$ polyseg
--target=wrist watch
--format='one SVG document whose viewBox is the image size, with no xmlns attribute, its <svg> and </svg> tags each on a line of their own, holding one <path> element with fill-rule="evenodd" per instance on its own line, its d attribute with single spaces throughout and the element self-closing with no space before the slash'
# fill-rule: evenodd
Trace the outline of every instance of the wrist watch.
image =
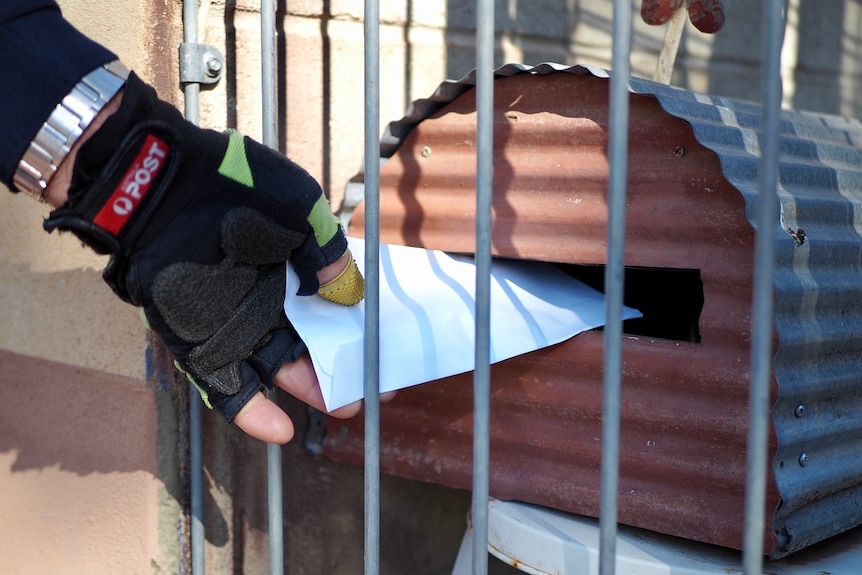
<svg viewBox="0 0 862 575">
<path fill-rule="evenodd" d="M 48 182 L 75 143 L 103 107 L 116 95 L 126 82 L 130 71 L 117 59 L 92 71 L 80 80 L 56 107 L 42 125 L 18 164 L 13 180 L 14 187 L 41 202 Z"/>
</svg>

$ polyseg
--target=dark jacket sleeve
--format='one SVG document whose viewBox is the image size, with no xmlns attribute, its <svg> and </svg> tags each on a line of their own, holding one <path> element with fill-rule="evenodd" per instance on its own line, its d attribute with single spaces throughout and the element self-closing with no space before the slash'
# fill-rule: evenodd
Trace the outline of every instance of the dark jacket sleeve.
<svg viewBox="0 0 862 575">
<path fill-rule="evenodd" d="M 18 162 L 35 134 L 54 108 L 80 79 L 90 71 L 117 58 L 110 51 L 87 38 L 64 20 L 56 3 L 52 0 L 0 0 L 0 99 L 0 181 L 12 190 L 12 178 Z"/>
</svg>

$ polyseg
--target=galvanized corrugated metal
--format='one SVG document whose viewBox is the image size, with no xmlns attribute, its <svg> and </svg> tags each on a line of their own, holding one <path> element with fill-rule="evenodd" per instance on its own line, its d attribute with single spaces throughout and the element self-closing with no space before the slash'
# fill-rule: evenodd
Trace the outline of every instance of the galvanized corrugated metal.
<svg viewBox="0 0 862 575">
<path fill-rule="evenodd" d="M 862 213 L 862 125 L 856 120 L 787 110 L 782 113 L 779 198 L 781 220 L 772 228 L 776 238 L 775 323 L 778 344 L 773 367 L 778 394 L 770 416 L 779 445 L 772 463 L 780 501 L 771 520 L 776 539 L 774 554 L 786 554 L 862 523 L 862 306 L 862 275 L 859 268 L 862 261 Z M 760 111 L 756 105 L 717 98 L 711 99 L 677 90 L 662 89 L 645 83 L 634 90 L 655 94 L 665 110 L 690 122 L 699 141 L 720 156 L 724 175 L 745 198 L 748 218 L 753 225 L 757 195 L 756 164 L 759 159 L 757 130 Z"/>
<path fill-rule="evenodd" d="M 759 108 L 753 104 L 702 95 L 632 78 L 626 267 L 699 271 L 704 300 L 695 341 L 674 341 L 646 335 L 625 338 L 620 513 L 622 523 L 740 549 L 742 539 L 754 222 L 757 182 Z M 779 197 L 782 221 L 776 223 L 775 327 L 777 350 L 773 363 L 772 464 L 767 499 L 770 514 L 765 552 L 777 558 L 862 523 L 862 384 L 860 285 L 862 178 L 862 125 L 853 120 L 789 111 L 783 114 Z M 602 264 L 605 258 L 608 106 L 606 72 L 597 68 L 544 65 L 533 68 L 511 65 L 496 71 L 494 250 L 497 255 L 572 264 Z M 491 494 L 597 516 L 599 487 L 602 339 L 599 333 L 585 333 L 565 343 L 493 366 Z M 404 119 L 390 124 L 381 144 L 381 241 L 469 253 L 474 245 L 475 105 L 469 77 L 442 85 L 430 99 L 414 102 Z M 464 375 L 407 390 L 382 410 L 382 466 L 390 473 L 461 487 L 470 486 L 472 414 L 470 376 Z M 354 461 L 361 459 L 361 421 L 334 423 L 325 448 L 333 458 Z M 351 234 L 361 234 L 362 222 L 357 211 Z"/>
</svg>

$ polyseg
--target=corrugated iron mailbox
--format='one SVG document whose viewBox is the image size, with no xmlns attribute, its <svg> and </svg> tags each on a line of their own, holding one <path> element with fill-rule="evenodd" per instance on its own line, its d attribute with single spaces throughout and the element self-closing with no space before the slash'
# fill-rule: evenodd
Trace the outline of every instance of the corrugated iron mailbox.
<svg viewBox="0 0 862 575">
<path fill-rule="evenodd" d="M 621 523 L 734 548 L 742 547 L 751 304 L 759 109 L 753 104 L 706 96 L 632 78 L 626 256 L 626 304 L 640 309 L 645 317 L 624 327 L 621 479 L 619 516 Z M 862 523 L 862 176 L 862 125 L 854 120 L 789 111 L 783 115 L 779 197 L 782 220 L 775 222 L 776 248 L 773 390 L 765 552 L 775 559 Z M 544 65 L 530 69 L 512 64 L 496 71 L 493 250 L 498 256 L 555 262 L 587 283 L 602 287 L 606 232 L 608 73 L 594 68 Z M 602 334 L 590 331 L 558 345 L 492 366 L 491 493 L 498 498 L 522 500 L 589 516 L 599 515 Z M 472 77 L 442 85 L 430 99 L 415 102 L 404 119 L 390 125 L 382 142 L 381 195 L 381 241 L 458 252 L 471 252 L 475 243 L 475 103 Z M 382 471 L 462 488 L 471 486 L 472 380 L 469 373 L 407 390 L 382 409 Z M 325 448 L 331 458 L 358 463 L 362 459 L 362 418 L 331 422 Z M 362 235 L 361 210 L 355 210 L 350 234 Z"/>
</svg>

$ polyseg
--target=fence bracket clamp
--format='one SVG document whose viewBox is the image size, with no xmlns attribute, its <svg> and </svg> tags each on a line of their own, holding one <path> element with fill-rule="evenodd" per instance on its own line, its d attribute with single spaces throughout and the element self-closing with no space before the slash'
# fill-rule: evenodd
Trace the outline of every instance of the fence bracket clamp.
<svg viewBox="0 0 862 575">
<path fill-rule="evenodd" d="M 179 47 L 179 73 L 181 83 L 216 84 L 220 79 L 224 70 L 224 60 L 218 49 L 212 45 L 192 43 L 181 43 Z"/>
</svg>

